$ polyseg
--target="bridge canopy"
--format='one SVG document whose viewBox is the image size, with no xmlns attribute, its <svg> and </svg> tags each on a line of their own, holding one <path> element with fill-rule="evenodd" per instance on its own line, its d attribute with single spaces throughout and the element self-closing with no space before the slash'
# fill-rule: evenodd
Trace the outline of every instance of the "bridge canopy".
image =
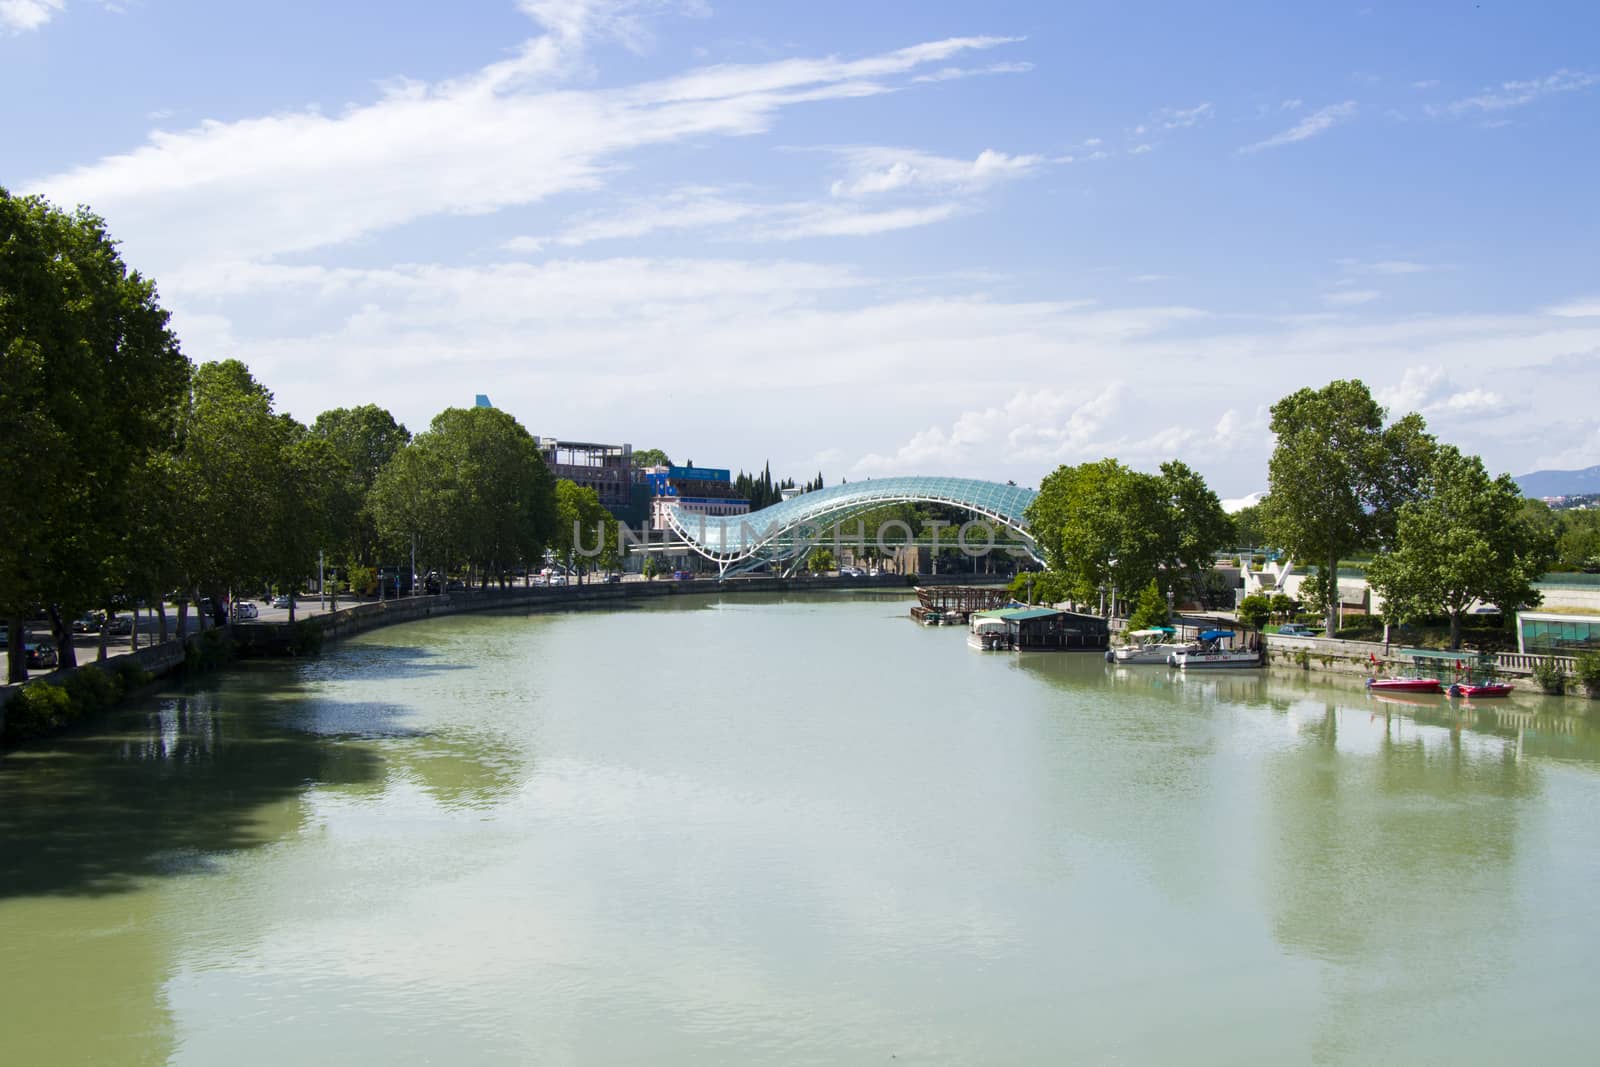
<svg viewBox="0 0 1600 1067">
<path fill-rule="evenodd" d="M 740 516 L 707 516 L 674 505 L 667 513 L 670 525 L 694 551 L 718 564 L 724 574 L 771 563 L 798 562 L 834 526 L 886 505 L 901 503 L 937 503 L 959 508 L 994 524 L 997 544 L 1009 529 L 1016 543 L 1036 558 L 1040 557 L 1028 529 L 1025 512 L 1037 495 L 1032 489 L 975 479 L 906 476 L 847 483 L 798 495 L 758 511 Z M 866 536 L 871 544 L 878 531 L 868 530 Z"/>
</svg>

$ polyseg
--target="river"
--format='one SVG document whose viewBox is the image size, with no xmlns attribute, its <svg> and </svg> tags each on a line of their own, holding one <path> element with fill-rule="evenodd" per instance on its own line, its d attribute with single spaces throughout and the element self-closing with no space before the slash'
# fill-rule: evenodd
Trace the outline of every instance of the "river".
<svg viewBox="0 0 1600 1067">
<path fill-rule="evenodd" d="M 701 597 L 566 615 L 465 615 L 391 627 L 333 646 L 319 661 L 247 663 L 148 699 L 75 734 L 0 759 L 0 1061 L 10 1064 L 696 1064 L 1415 1063 L 1592 1062 L 1600 873 L 1600 736 L 1554 703 L 1521 695 L 1464 726 L 1442 697 L 1419 706 L 1379 703 L 1352 683 L 1285 674 L 1180 677 L 1164 668 L 1115 669 L 1093 656 L 974 653 L 959 629 L 915 626 L 900 596 Z"/>
</svg>

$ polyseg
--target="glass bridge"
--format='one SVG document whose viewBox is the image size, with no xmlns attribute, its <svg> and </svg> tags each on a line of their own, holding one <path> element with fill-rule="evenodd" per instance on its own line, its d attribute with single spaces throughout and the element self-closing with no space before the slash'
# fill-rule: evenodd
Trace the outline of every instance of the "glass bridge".
<svg viewBox="0 0 1600 1067">
<path fill-rule="evenodd" d="M 847 545 L 857 538 L 889 550 L 920 535 L 900 522 L 889 522 L 884 531 L 843 528 L 845 524 L 885 505 L 908 503 L 938 503 L 962 509 L 988 524 L 988 530 L 969 534 L 964 543 L 978 550 L 991 544 L 997 549 L 1013 547 L 1042 560 L 1028 528 L 1025 512 L 1037 495 L 1032 489 L 981 480 L 938 477 L 890 477 L 834 486 L 799 495 L 755 512 L 737 516 L 707 516 L 675 506 L 668 511 L 668 523 L 690 549 L 716 564 L 723 576 L 769 565 L 791 572 L 800 569 L 812 547 L 834 544 L 836 527 L 841 529 L 840 539 Z M 957 544 L 957 530 L 941 531 L 941 544 Z"/>
</svg>

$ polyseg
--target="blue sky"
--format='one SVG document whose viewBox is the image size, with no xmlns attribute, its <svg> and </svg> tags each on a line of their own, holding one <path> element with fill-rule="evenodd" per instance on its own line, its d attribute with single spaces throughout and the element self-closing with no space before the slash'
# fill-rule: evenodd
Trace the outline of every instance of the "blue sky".
<svg viewBox="0 0 1600 1067">
<path fill-rule="evenodd" d="M 1436 432 L 1509 471 L 1600 464 L 1600 285 L 1593 180 L 1600 158 L 1600 9 L 1591 4 L 716 3 L 693 0 L 488 0 L 450 10 L 415 2 L 235 6 L 173 0 L 0 0 L 0 98 L 29 103 L 0 113 L 0 184 L 102 212 L 131 264 L 155 277 L 191 358 L 244 358 L 296 416 L 372 400 L 420 430 L 439 409 L 485 391 L 537 433 L 656 446 L 703 463 L 838 478 L 926 472 L 1037 481 L 1056 465 L 1115 455 L 1141 468 L 1183 457 L 1235 498 L 1265 486 L 1266 407 L 1287 391 L 1349 375 L 1364 378 L 1395 413 L 1420 409 Z"/>
</svg>

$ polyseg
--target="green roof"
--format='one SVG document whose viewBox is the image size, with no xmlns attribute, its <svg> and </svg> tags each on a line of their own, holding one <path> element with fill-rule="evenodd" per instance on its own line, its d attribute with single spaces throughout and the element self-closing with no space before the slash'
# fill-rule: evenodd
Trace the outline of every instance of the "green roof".
<svg viewBox="0 0 1600 1067">
<path fill-rule="evenodd" d="M 1029 620 L 1054 616 L 1061 614 L 1057 609 L 1045 607 L 1002 609 L 997 614 L 1008 621 L 1016 621 Z"/>
<path fill-rule="evenodd" d="M 1400 650 L 1400 656 L 1416 659 L 1422 659 L 1446 661 L 1451 662 L 1493 658 L 1487 653 L 1465 649 L 1456 651 L 1408 648 Z"/>
</svg>

